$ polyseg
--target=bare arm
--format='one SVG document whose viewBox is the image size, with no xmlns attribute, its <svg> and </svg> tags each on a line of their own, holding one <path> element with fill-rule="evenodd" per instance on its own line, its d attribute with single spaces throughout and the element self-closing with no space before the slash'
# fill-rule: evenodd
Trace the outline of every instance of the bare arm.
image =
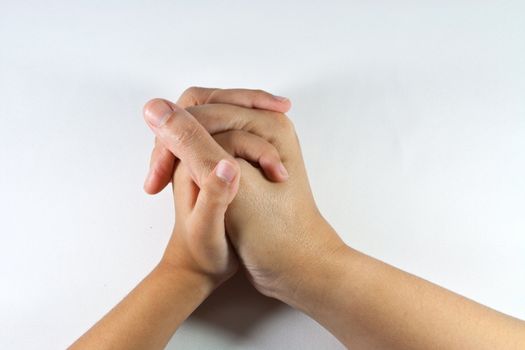
<svg viewBox="0 0 525 350">
<path fill-rule="evenodd" d="M 161 144 L 157 143 L 153 152 L 150 172 L 145 184 L 145 190 L 152 193 L 159 192 L 168 182 L 173 182 L 176 212 L 176 223 L 171 239 L 160 263 L 143 281 L 112 310 L 72 345 L 70 349 L 162 349 L 179 326 L 216 287 L 235 272 L 238 262 L 227 240 L 224 225 L 224 215 L 227 207 L 237 192 L 240 174 L 234 158 L 223 150 L 200 125 L 189 115 L 181 116 L 182 109 L 174 105 L 170 106 L 162 101 L 151 101 L 145 111 L 148 124 L 153 130 L 170 130 L 172 139 L 168 147 L 177 153 L 183 164 L 178 168 L 176 158 Z M 209 103 L 235 103 L 252 107 L 285 110 L 289 109 L 289 102 L 262 91 L 244 90 L 198 89 L 188 89 L 179 100 L 185 105 L 195 105 L 205 101 Z M 263 139 L 247 133 L 223 133 L 238 155 L 255 162 L 259 162 L 267 177 L 274 181 L 287 181 L 281 171 L 279 154 L 272 145 Z M 200 142 L 194 147 L 189 143 L 188 134 Z"/>
<path fill-rule="evenodd" d="M 186 168 L 181 166 L 176 172 L 173 179 L 175 191 L 176 223 L 170 240 L 159 265 L 122 301 L 102 319 L 70 347 L 73 349 L 163 349 L 177 328 L 216 287 L 234 274 L 238 266 L 238 262 L 228 243 L 224 227 L 224 214 L 228 205 L 236 194 L 240 175 L 238 167 L 234 160 L 225 159 L 220 161 L 210 173 L 202 176 L 200 188 L 196 186 Z"/>
<path fill-rule="evenodd" d="M 229 207 L 226 217 L 226 227 L 232 244 L 243 262 L 252 283 L 263 294 L 283 301 L 305 312 L 327 328 L 347 346 L 356 349 L 525 349 L 525 327 L 524 322 L 502 314 L 365 255 L 347 247 L 318 211 L 310 189 L 297 137 L 292 122 L 283 114 L 223 104 L 204 104 L 187 109 L 211 134 L 236 129 L 252 133 L 270 142 L 277 149 L 289 174 L 287 182 L 276 183 L 268 182 L 254 165 L 239 159 L 242 175 L 239 193 Z M 172 130 L 154 130 L 159 142 L 169 149 Z M 216 135 L 215 140 L 230 153 L 235 153 L 227 137 Z"/>
<path fill-rule="evenodd" d="M 70 349 L 163 349 L 177 328 L 211 292 L 215 286 L 213 282 L 202 275 L 161 263 L 125 298 L 101 320 L 71 346 Z"/>
<path fill-rule="evenodd" d="M 304 274 L 304 278 L 293 295 L 284 297 L 288 303 L 306 313 L 316 320 L 335 335 L 339 340 L 352 349 L 525 349 L 525 323 L 477 303 L 422 279 L 393 267 L 343 245 L 329 258 L 309 267 Z"/>
</svg>

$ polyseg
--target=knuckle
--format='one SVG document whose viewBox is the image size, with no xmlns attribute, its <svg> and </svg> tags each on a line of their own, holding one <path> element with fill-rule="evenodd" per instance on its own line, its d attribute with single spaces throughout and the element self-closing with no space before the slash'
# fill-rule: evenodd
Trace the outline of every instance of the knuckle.
<svg viewBox="0 0 525 350">
<path fill-rule="evenodd" d="M 201 197 L 200 199 L 203 205 L 207 207 L 218 207 L 223 206 L 227 204 L 227 197 L 226 184 L 219 181 L 211 181 L 205 185 L 204 191 L 201 191 Z"/>
<path fill-rule="evenodd" d="M 294 125 L 290 118 L 288 117 L 284 114 L 275 112 L 271 112 L 269 115 L 277 130 L 278 131 L 284 133 L 292 133 L 296 130 L 295 129 Z"/>
<path fill-rule="evenodd" d="M 200 154 L 193 157 L 195 164 L 195 168 L 194 168 L 196 175 L 198 178 L 198 183 L 202 184 L 202 189 L 205 193 L 213 190 L 213 182 L 210 178 L 216 177 L 212 173 L 217 163 L 217 161 L 209 157 L 208 155 L 200 153 Z"/>
<path fill-rule="evenodd" d="M 295 131 L 295 127 L 293 122 L 290 118 L 283 114 L 281 120 L 282 125 L 283 123 L 283 127 L 286 131 L 291 132 Z"/>
<path fill-rule="evenodd" d="M 279 159 L 280 157 L 280 155 L 275 146 L 267 142 L 263 148 L 261 149 L 263 150 L 262 154 L 264 154 L 274 159 Z"/>
<path fill-rule="evenodd" d="M 183 95 L 193 95 L 198 92 L 200 88 L 196 86 L 189 86 L 183 93 Z"/>
<path fill-rule="evenodd" d="M 209 175 L 213 170 L 215 167 L 217 163 L 217 161 L 208 157 L 205 157 L 207 158 L 201 160 L 200 162 L 205 172 L 209 177 Z"/>
<path fill-rule="evenodd" d="M 179 147 L 188 147 L 199 140 L 200 135 L 198 126 L 192 123 L 188 124 L 178 127 L 175 131 L 174 140 L 175 145 Z"/>
<path fill-rule="evenodd" d="M 204 102 L 205 104 L 212 103 L 217 103 L 221 101 L 222 100 L 220 95 L 221 89 L 212 89 L 208 96 Z"/>
<path fill-rule="evenodd" d="M 194 86 L 191 86 L 185 90 L 184 91 L 180 97 L 178 103 L 181 103 L 185 107 L 193 105 L 197 103 L 197 98 L 195 97 L 197 94 L 198 87 Z"/>
<path fill-rule="evenodd" d="M 183 99 L 189 100 L 191 102 L 190 106 L 193 106 L 203 104 L 212 103 L 215 101 L 221 101 L 220 93 L 223 89 L 215 88 L 211 88 L 195 86 L 190 86 L 184 91 L 182 95 Z"/>
<path fill-rule="evenodd" d="M 254 102 L 257 101 L 260 103 L 264 103 L 263 102 L 268 100 L 271 95 L 271 94 L 261 89 L 257 89 L 252 91 L 252 95 L 251 97 Z"/>
<path fill-rule="evenodd" d="M 183 101 L 184 104 L 189 106 L 193 105 L 198 104 L 198 99 L 197 97 L 203 88 L 195 86 L 190 86 L 183 92 L 180 98 L 180 101 Z"/>
</svg>

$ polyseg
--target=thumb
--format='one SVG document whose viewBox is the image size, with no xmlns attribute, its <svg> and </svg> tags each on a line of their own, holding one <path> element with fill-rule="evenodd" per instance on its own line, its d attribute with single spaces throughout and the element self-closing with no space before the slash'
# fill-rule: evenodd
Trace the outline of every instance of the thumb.
<svg viewBox="0 0 525 350">
<path fill-rule="evenodd" d="M 193 227 L 196 233 L 202 235 L 207 235 L 210 240 L 219 243 L 215 239 L 224 240 L 224 216 L 229 204 L 232 202 L 238 190 L 240 177 L 240 168 L 236 161 L 224 159 L 222 159 L 204 181 L 197 198 L 192 214 L 192 219 Z"/>
<path fill-rule="evenodd" d="M 192 177 L 199 187 L 202 187 L 203 181 L 207 178 L 211 171 L 211 165 L 223 158 L 227 158 L 229 155 L 213 138 L 203 126 L 186 110 L 174 104 L 167 103 L 167 101 L 159 99 L 153 99 L 146 104 L 144 108 L 144 116 L 146 121 L 157 137 L 160 142 L 189 168 Z"/>
</svg>

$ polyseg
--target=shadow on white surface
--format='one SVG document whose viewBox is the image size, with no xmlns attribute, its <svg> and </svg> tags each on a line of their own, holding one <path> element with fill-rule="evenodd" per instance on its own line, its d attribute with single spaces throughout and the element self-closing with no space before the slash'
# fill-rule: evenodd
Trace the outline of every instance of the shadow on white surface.
<svg viewBox="0 0 525 350">
<path fill-rule="evenodd" d="M 225 337 L 231 340 L 241 341 L 250 339 L 253 333 L 258 327 L 262 323 L 288 308 L 284 304 L 276 300 L 264 296 L 257 291 L 250 283 L 245 276 L 243 271 L 239 271 L 233 278 L 226 282 L 220 287 L 206 300 L 200 306 L 190 317 L 185 324 L 193 327 L 204 328 L 220 333 Z M 179 348 L 175 337 L 166 348 L 171 349 Z"/>
</svg>

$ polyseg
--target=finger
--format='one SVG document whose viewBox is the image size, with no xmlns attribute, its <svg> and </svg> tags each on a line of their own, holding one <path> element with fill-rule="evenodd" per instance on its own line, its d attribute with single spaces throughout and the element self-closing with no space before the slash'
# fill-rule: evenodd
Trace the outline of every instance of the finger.
<svg viewBox="0 0 525 350">
<path fill-rule="evenodd" d="M 219 145 L 234 157 L 239 157 L 254 163 L 258 163 L 263 170 L 267 178 L 273 181 L 280 182 L 286 181 L 289 175 L 285 167 L 281 161 L 278 151 L 271 143 L 258 136 L 248 132 L 237 130 L 230 130 L 213 136 Z"/>
<path fill-rule="evenodd" d="M 261 90 L 237 89 L 225 89 L 194 87 L 190 87 L 182 94 L 177 103 L 183 108 L 207 103 L 218 104 L 216 103 L 237 105 L 242 107 L 264 109 L 284 113 L 290 109 L 291 103 L 289 99 L 285 97 L 277 96 Z M 172 171 L 168 177 L 167 170 L 175 163 L 175 157 L 162 144 L 157 142 L 155 148 L 152 153 L 152 158 L 150 164 L 150 171 L 146 178 L 144 186 L 145 191 L 150 194 L 155 194 L 159 192 L 170 182 Z"/>
<path fill-rule="evenodd" d="M 204 104 L 214 104 L 216 103 L 236 105 L 247 108 L 253 108 L 269 110 L 282 113 L 286 113 L 291 107 L 291 103 L 289 99 L 285 97 L 274 95 L 262 90 L 240 89 L 226 89 L 195 87 L 190 87 L 183 93 L 177 102 L 181 107 L 186 108 L 192 106 Z"/>
<path fill-rule="evenodd" d="M 156 137 L 154 148 L 151 155 L 150 166 L 149 172 L 144 183 L 144 189 L 146 193 L 151 194 L 159 193 L 172 179 L 176 159 L 170 151 L 161 144 Z"/>
<path fill-rule="evenodd" d="M 251 109 L 225 104 L 206 104 L 186 108 L 211 135 L 229 130 L 241 130 L 249 132 L 261 137 L 271 143 L 276 145 L 288 142 L 287 138 L 281 137 L 284 135 L 295 135 L 293 125 L 288 117 L 280 113 L 259 110 L 255 111 Z"/>
<path fill-rule="evenodd" d="M 175 105 L 171 106 L 161 99 L 155 99 L 148 102 L 144 108 L 144 114 L 145 120 L 163 145 L 186 165 L 189 169 L 193 179 L 200 188 L 203 181 L 211 172 L 219 160 L 224 158 L 233 159 L 230 155 L 221 148 L 197 120 L 187 111 Z"/>
<path fill-rule="evenodd" d="M 173 191 L 175 206 L 176 219 L 188 217 L 193 209 L 194 208 L 199 191 L 198 187 L 193 180 L 189 171 L 188 167 L 178 161 L 177 160 L 173 175 Z"/>
<path fill-rule="evenodd" d="M 204 180 L 197 198 L 191 217 L 190 224 L 194 235 L 207 236 L 205 240 L 212 246 L 215 246 L 223 240 L 226 245 L 226 239 L 224 229 L 224 216 L 229 205 L 235 197 L 239 186 L 240 170 L 239 166 L 235 160 L 227 159 L 223 159 L 217 165 L 209 176 Z M 202 237 L 193 237 L 201 241 Z"/>
<path fill-rule="evenodd" d="M 217 163 L 217 165 L 203 182 L 194 207 L 193 213 L 205 227 L 212 222 L 219 221 L 217 222 L 224 226 L 224 214 L 227 208 L 237 193 L 240 175 L 240 171 L 239 166 L 235 160 L 228 159 L 223 159 Z"/>
</svg>

